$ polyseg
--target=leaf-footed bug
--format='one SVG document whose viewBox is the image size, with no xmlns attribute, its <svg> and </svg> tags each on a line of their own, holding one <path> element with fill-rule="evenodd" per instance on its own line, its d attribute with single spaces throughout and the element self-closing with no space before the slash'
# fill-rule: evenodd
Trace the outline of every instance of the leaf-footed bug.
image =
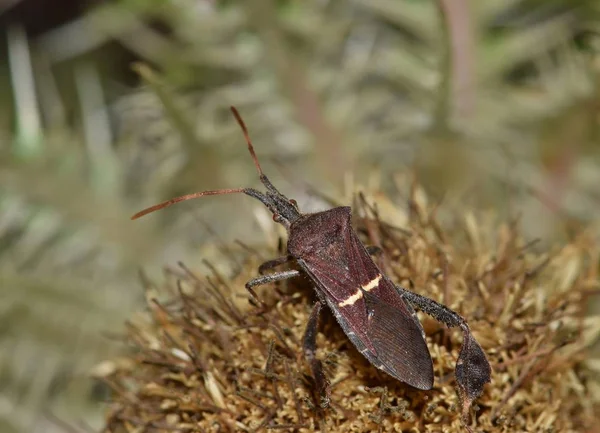
<svg viewBox="0 0 600 433">
<path fill-rule="evenodd" d="M 351 226 L 351 207 L 341 207 L 310 214 L 302 214 L 295 200 L 289 199 L 276 189 L 262 170 L 250 139 L 247 128 L 237 110 L 230 107 L 243 132 L 249 151 L 266 192 L 264 193 L 252 188 L 243 188 L 212 190 L 180 196 L 138 212 L 132 220 L 179 202 L 204 196 L 242 193 L 257 199 L 272 212 L 274 221 L 284 226 L 288 232 L 287 255 L 265 263 L 260 268 L 261 272 L 295 260 L 301 270 L 290 270 L 263 275 L 248 282 L 245 287 L 254 295 L 252 287 L 305 274 L 309 277 L 320 300 L 315 305 L 307 326 L 303 343 L 305 355 L 321 396 L 321 405 L 325 407 L 329 401 L 329 387 L 320 362 L 315 355 L 319 312 L 324 304 L 328 305 L 347 336 L 362 354 L 375 366 L 395 378 L 421 390 L 430 390 L 433 385 L 433 363 L 426 344 L 424 331 L 413 308 L 417 308 L 449 327 L 460 327 L 463 333 L 463 342 L 455 369 L 455 375 L 462 406 L 462 418 L 466 427 L 471 404 L 482 393 L 484 385 L 490 381 L 491 368 L 481 347 L 473 336 L 465 320 L 457 313 L 437 302 L 396 285 L 381 272 Z"/>
</svg>

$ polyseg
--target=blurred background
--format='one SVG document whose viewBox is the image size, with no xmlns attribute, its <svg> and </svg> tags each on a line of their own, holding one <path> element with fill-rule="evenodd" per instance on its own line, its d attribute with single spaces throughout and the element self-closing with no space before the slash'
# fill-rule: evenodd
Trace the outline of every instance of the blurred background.
<svg viewBox="0 0 600 433">
<path fill-rule="evenodd" d="M 568 238 L 582 226 L 597 230 L 600 189 L 600 2 L 589 0 L 114 0 L 0 0 L 0 433 L 95 431 L 101 426 L 105 388 L 89 379 L 91 368 L 119 352 L 118 334 L 127 318 L 142 307 L 140 269 L 159 277 L 163 266 L 182 260 L 193 265 L 214 254 L 215 245 L 239 240 L 274 247 L 277 242 L 258 229 L 255 203 L 242 197 L 214 198 L 181 205 L 133 223 L 128 217 L 139 209 L 179 194 L 207 189 L 258 185 L 257 176 L 238 127 L 227 107 L 236 105 L 246 121 L 264 169 L 281 189 L 309 210 L 323 208 L 323 195 L 349 205 L 356 186 L 383 192 L 398 200 L 407 200 L 406 187 L 414 177 L 445 207 L 468 216 L 478 208 L 500 217 L 519 216 L 526 238 L 540 238 L 545 245 Z"/>
</svg>

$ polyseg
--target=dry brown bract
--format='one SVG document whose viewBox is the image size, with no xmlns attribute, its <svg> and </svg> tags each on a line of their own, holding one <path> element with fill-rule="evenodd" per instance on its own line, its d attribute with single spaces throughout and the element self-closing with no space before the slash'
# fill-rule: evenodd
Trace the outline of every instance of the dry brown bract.
<svg viewBox="0 0 600 433">
<path fill-rule="evenodd" d="M 236 276 L 228 280 L 215 272 L 201 277 L 184 267 L 170 272 L 173 282 L 163 290 L 173 294 L 168 302 L 156 302 L 152 293 L 161 294 L 148 284 L 149 313 L 133 319 L 128 328 L 128 339 L 133 349 L 130 357 L 105 364 L 100 374 L 115 392 L 104 429 L 108 432 L 176 432 L 311 431 L 358 432 L 374 431 L 419 432 L 463 432 L 453 374 L 461 332 L 447 329 L 422 315 L 436 374 L 434 390 L 416 391 L 380 372 L 361 357 L 328 313 L 318 338 L 319 356 L 332 383 L 331 408 L 321 409 L 299 344 L 315 297 L 306 278 L 266 287 L 258 292 L 266 311 L 250 305 L 243 283 L 255 275 L 260 258 L 254 259 Z M 467 214 L 438 225 L 435 211 L 413 195 L 408 216 L 381 196 L 377 200 L 381 209 L 388 209 L 383 223 L 363 199 L 357 200 L 355 224 L 367 243 L 380 244 L 386 253 L 378 260 L 390 277 L 459 311 L 467 319 L 474 334 L 487 353 L 493 369 L 492 379 L 473 409 L 473 429 L 484 432 L 566 432 L 591 430 L 595 412 L 599 413 L 599 387 L 586 352 L 600 332 L 600 318 L 585 315 L 586 300 L 598 290 L 598 248 L 585 232 L 557 250 L 542 254 L 519 236 L 516 224 L 496 226 Z"/>
</svg>

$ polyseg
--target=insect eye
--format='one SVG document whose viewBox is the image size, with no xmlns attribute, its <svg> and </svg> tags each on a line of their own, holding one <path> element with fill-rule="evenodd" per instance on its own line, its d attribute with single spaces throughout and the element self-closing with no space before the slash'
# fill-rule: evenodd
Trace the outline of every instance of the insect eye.
<svg viewBox="0 0 600 433">
<path fill-rule="evenodd" d="M 295 207 L 299 206 L 298 205 L 296 200 L 294 199 L 290 199 L 289 202 Z"/>
<path fill-rule="evenodd" d="M 273 214 L 272 218 L 275 223 L 276 221 L 278 224 L 281 220 L 281 216 L 278 214 Z"/>
</svg>

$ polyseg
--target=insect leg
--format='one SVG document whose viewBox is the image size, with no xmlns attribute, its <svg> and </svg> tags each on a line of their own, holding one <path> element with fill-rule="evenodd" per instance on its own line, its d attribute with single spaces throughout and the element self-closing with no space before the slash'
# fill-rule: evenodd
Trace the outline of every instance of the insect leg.
<svg viewBox="0 0 600 433">
<path fill-rule="evenodd" d="M 317 389 L 318 394 L 320 397 L 320 408 L 328 408 L 330 401 L 330 394 L 329 383 L 324 373 L 321 361 L 316 356 L 316 341 L 318 330 L 319 315 L 323 305 L 321 301 L 317 301 L 310 316 L 303 338 L 303 344 L 304 356 L 310 367 Z"/>
<path fill-rule="evenodd" d="M 438 321 L 450 327 L 462 326 L 466 326 L 467 324 L 464 318 L 457 313 L 445 306 L 431 299 L 408 290 L 400 286 L 396 286 L 396 288 L 404 298 L 406 300 L 419 309 L 432 317 Z"/>
<path fill-rule="evenodd" d="M 253 287 L 261 285 L 286 279 L 295 277 L 300 275 L 300 271 L 296 270 L 287 270 L 289 271 L 284 271 L 270 274 L 258 277 L 251 280 L 246 283 L 245 286 L 251 296 L 251 302 L 254 301 L 254 304 L 259 306 L 264 311 L 266 307 L 263 302 L 259 300 L 257 295 L 253 288 Z"/>
<path fill-rule="evenodd" d="M 260 265 L 258 269 L 259 274 L 264 274 L 265 271 L 294 260 L 294 258 L 290 255 L 286 255 L 288 256 L 284 256 L 271 260 L 267 261 Z"/>
<path fill-rule="evenodd" d="M 246 283 L 245 288 L 250 289 L 256 286 L 267 284 L 273 282 L 279 281 L 299 276 L 301 272 L 297 270 L 288 270 L 258 277 L 251 280 Z"/>
<path fill-rule="evenodd" d="M 449 327 L 460 327 L 463 333 L 463 343 L 460 351 L 455 370 L 455 375 L 463 408 L 462 413 L 463 422 L 468 424 L 469 416 L 469 410 L 472 403 L 482 393 L 484 385 L 491 381 L 491 368 L 483 350 L 472 334 L 465 319 L 449 308 L 433 300 L 407 290 L 399 286 L 395 286 L 406 301 L 435 319 Z"/>
<path fill-rule="evenodd" d="M 372 246 L 366 246 L 367 252 L 370 254 L 368 255 L 376 256 L 380 255 L 383 251 L 381 247 L 374 245 L 370 245 Z"/>
</svg>

